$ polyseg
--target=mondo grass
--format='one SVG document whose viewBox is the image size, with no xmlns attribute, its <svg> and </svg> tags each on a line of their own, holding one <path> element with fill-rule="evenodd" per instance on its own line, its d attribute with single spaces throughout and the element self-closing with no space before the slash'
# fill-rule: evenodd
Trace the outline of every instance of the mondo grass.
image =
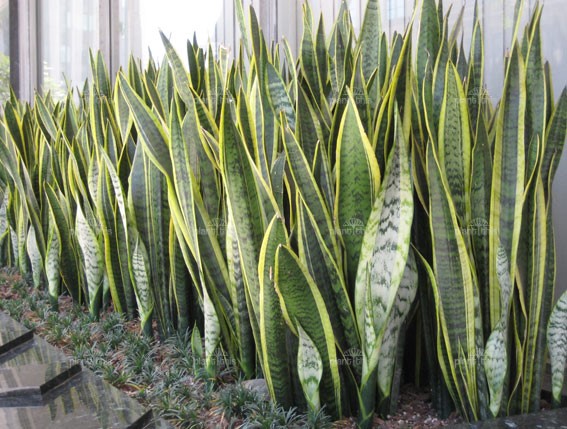
<svg viewBox="0 0 567 429">
<path fill-rule="evenodd" d="M 38 290 L 11 270 L 0 269 L 0 292 L 10 287 L 10 297 L 0 296 L 0 309 L 27 327 L 36 329 L 36 333 L 54 345 L 61 346 L 66 354 L 102 378 L 154 410 L 157 415 L 165 419 L 177 428 L 193 428 L 210 427 L 211 415 L 220 422 L 230 420 L 238 423 L 238 427 L 261 428 L 307 427 L 318 428 L 329 427 L 330 418 L 322 410 L 314 419 L 311 413 L 303 414 L 293 408 L 285 409 L 247 389 L 237 382 L 237 375 L 232 368 L 225 366 L 219 367 L 219 375 L 211 379 L 207 377 L 203 359 L 193 356 L 190 331 L 173 335 L 163 342 L 155 341 L 140 333 L 137 322 L 126 320 L 123 315 L 108 311 L 97 321 L 84 309 L 69 302 L 69 306 L 60 305 L 60 313 L 53 312 L 48 293 Z"/>
</svg>

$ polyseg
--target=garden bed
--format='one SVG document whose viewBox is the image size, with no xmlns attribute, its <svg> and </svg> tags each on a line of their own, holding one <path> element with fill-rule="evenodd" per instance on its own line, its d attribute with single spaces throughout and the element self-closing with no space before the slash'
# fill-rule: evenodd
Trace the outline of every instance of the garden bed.
<svg viewBox="0 0 567 429">
<path fill-rule="evenodd" d="M 295 410 L 285 410 L 242 386 L 233 368 L 221 367 L 215 380 L 207 377 L 199 360 L 192 356 L 189 336 L 176 336 L 161 342 L 140 336 L 138 320 L 128 321 L 110 309 L 96 322 L 85 309 L 75 305 L 69 297 L 63 295 L 59 300 L 59 313 L 52 312 L 46 293 L 34 289 L 15 270 L 1 269 L 0 274 L 0 308 L 28 328 L 34 328 L 36 333 L 132 397 L 138 400 L 177 427 L 310 427 L 356 428 L 356 420 L 352 418 L 333 423 L 324 412 L 316 416 L 305 415 Z M 398 412 L 385 420 L 375 417 L 375 427 L 388 428 L 409 428 L 442 427 L 462 422 L 456 414 L 441 420 L 432 406 L 428 390 L 407 384 L 402 387 Z"/>
</svg>

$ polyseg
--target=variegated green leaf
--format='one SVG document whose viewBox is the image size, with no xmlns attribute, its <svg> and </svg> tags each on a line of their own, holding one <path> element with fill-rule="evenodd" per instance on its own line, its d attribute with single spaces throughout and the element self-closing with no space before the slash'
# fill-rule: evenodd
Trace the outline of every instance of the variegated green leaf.
<svg viewBox="0 0 567 429">
<path fill-rule="evenodd" d="M 53 220 L 59 234 L 61 258 L 63 262 L 60 267 L 61 279 L 74 300 L 80 301 L 82 296 L 82 291 L 84 283 L 83 278 L 80 274 L 81 268 L 80 260 L 81 258 L 81 251 L 76 236 L 73 232 L 75 223 L 71 213 L 70 202 L 61 193 L 57 194 L 50 186 L 46 186 L 45 190 L 50 210 L 53 215 Z"/>
<path fill-rule="evenodd" d="M 336 200 L 334 217 L 343 240 L 347 256 L 347 269 L 350 284 L 355 283 L 364 230 L 380 185 L 380 172 L 377 160 L 357 112 L 356 106 L 351 94 L 349 93 L 347 106 L 343 115 L 339 132 L 337 146 L 336 181 Z"/>
<path fill-rule="evenodd" d="M 215 358 L 215 352 L 220 341 L 220 328 L 219 319 L 216 313 L 215 307 L 208 295 L 206 289 L 203 289 L 203 306 L 205 330 L 205 352 L 206 366 L 209 376 L 213 377 L 216 371 Z"/>
<path fill-rule="evenodd" d="M 507 357 L 505 333 L 499 324 L 489 337 L 484 353 L 484 367 L 490 394 L 490 409 L 494 417 L 499 416 L 499 412 L 502 405 L 503 391 L 504 383 L 507 371 Z"/>
<path fill-rule="evenodd" d="M 255 361 L 256 357 L 254 340 L 251 325 L 248 314 L 245 281 L 242 268 L 233 216 L 228 216 L 226 228 L 226 254 L 230 283 L 230 293 L 233 309 L 234 307 L 234 322 L 239 344 L 239 349 L 240 365 L 247 377 L 252 377 L 255 367 Z M 268 380 L 267 374 L 265 379 Z"/>
<path fill-rule="evenodd" d="M 521 406 L 521 411 L 525 413 L 536 411 L 538 406 L 537 404 L 541 389 L 540 380 L 538 374 L 544 365 L 543 354 L 539 354 L 539 348 L 543 347 L 544 321 L 547 317 L 545 304 L 547 292 L 549 285 L 546 278 L 547 270 L 551 267 L 546 267 L 548 246 L 547 241 L 548 237 L 547 228 L 547 214 L 544 191 L 544 185 L 539 175 L 528 200 L 531 207 L 528 223 L 530 240 L 530 252 L 528 266 L 528 282 L 526 291 L 528 319 L 526 338 L 523 348 L 525 366 L 522 372 L 522 380 L 523 384 Z M 551 296 L 552 289 L 548 292 Z"/>
<path fill-rule="evenodd" d="M 171 43 L 164 34 L 164 33 L 160 31 L 160 35 L 163 43 L 166 49 L 167 58 L 172 68 L 173 76 L 175 84 L 175 88 L 186 105 L 190 105 L 192 101 L 191 86 L 187 72 L 179 56 Z"/>
<path fill-rule="evenodd" d="M 295 114 L 292 103 L 283 81 L 277 69 L 273 65 L 268 63 L 266 66 L 266 73 L 265 80 L 272 108 L 278 117 L 281 111 L 285 114 L 289 126 L 294 130 L 296 122 Z"/>
<path fill-rule="evenodd" d="M 379 2 L 378 0 L 369 0 L 366 5 L 364 16 L 358 42 L 361 48 L 362 58 L 363 62 L 362 67 L 364 78 L 368 80 L 373 72 L 380 66 L 384 66 L 383 64 L 379 64 L 380 38 L 382 31 L 382 23 Z"/>
<path fill-rule="evenodd" d="M 298 375 L 306 398 L 310 408 L 316 412 L 321 407 L 319 391 L 319 386 L 323 372 L 323 364 L 319 353 L 316 346 L 307 333 L 303 329 L 299 323 L 296 323 L 299 336 L 298 359 Z"/>
<path fill-rule="evenodd" d="M 449 61 L 445 73 L 445 88 L 441 110 L 439 124 L 438 151 L 439 161 L 444 169 L 453 202 L 461 223 L 467 224 L 470 218 L 470 205 L 471 155 L 471 135 L 468 110 L 466 104 L 468 100 L 465 94 L 459 75 L 455 66 Z"/>
<path fill-rule="evenodd" d="M 151 334 L 151 325 L 152 315 L 154 308 L 154 300 L 150 280 L 150 272 L 148 256 L 143 242 L 137 237 L 134 243 L 130 260 L 130 269 L 137 301 L 140 318 L 141 328 L 144 333 Z"/>
<path fill-rule="evenodd" d="M 346 283 L 345 275 L 326 246 L 320 230 L 306 202 L 298 201 L 298 239 L 299 255 L 302 262 L 308 269 L 312 277 L 317 280 L 318 287 L 330 313 L 339 316 L 331 320 L 337 344 L 344 350 L 360 349 L 360 340 L 359 333 L 356 328 L 356 322 Z M 355 372 L 359 372 L 360 368 L 355 368 Z"/>
<path fill-rule="evenodd" d="M 258 338 L 258 330 L 259 283 L 257 267 L 257 263 L 265 227 L 264 209 L 262 203 L 257 176 L 253 173 L 254 165 L 240 135 L 235 127 L 231 116 L 229 104 L 224 101 L 222 111 L 220 143 L 222 172 L 227 194 L 227 201 L 231 215 L 233 218 L 244 277 L 250 306 L 249 310 L 255 338 Z"/>
<path fill-rule="evenodd" d="M 61 248 L 59 234 L 53 214 L 50 211 L 50 222 L 48 232 L 47 251 L 45 263 L 45 272 L 47 280 L 47 285 L 48 291 L 52 304 L 57 303 L 60 292 L 61 275 L 60 272 L 60 260 Z"/>
<path fill-rule="evenodd" d="M 151 159 L 155 164 L 167 178 L 171 179 L 172 175 L 172 167 L 167 144 L 167 136 L 159 120 L 156 115 L 145 103 L 142 99 L 132 88 L 124 76 L 119 76 L 121 90 L 127 103 L 128 104 L 141 140 Z"/>
<path fill-rule="evenodd" d="M 278 296 L 275 289 L 275 257 L 278 246 L 286 244 L 287 238 L 282 219 L 274 217 L 268 226 L 265 234 L 260 252 L 258 267 L 260 282 L 260 296 L 259 302 L 260 318 L 259 323 L 261 346 L 262 367 L 270 393 L 274 399 L 284 406 L 291 405 L 293 401 L 291 385 L 291 375 L 287 356 L 286 331 Z"/>
<path fill-rule="evenodd" d="M 431 87 L 432 83 L 432 72 L 440 42 L 440 25 L 436 7 L 435 0 L 424 0 L 421 7 L 420 28 L 418 37 L 417 58 L 417 72 L 418 86 L 420 93 L 426 79 L 425 85 Z"/>
<path fill-rule="evenodd" d="M 506 335 L 508 323 L 508 312 L 511 303 L 512 283 L 510 276 L 510 269 L 505 249 L 502 246 L 498 248 L 496 269 L 501 293 L 501 300 L 502 316 L 495 329 L 490 335 L 485 348 L 484 355 L 484 368 L 490 395 L 490 402 L 489 407 L 494 417 L 498 416 L 502 407 L 503 390 L 506 377 L 508 370 L 507 347 L 507 339 Z"/>
<path fill-rule="evenodd" d="M 524 129 L 526 100 L 525 79 L 525 72 L 519 46 L 515 44 L 508 65 L 504 87 L 504 94 L 500 105 L 496 122 L 496 138 L 494 146 L 494 154 L 490 219 L 489 225 L 494 230 L 490 237 L 489 257 L 490 269 L 489 273 L 490 285 L 490 323 L 493 328 L 500 318 L 501 311 L 500 304 L 500 295 L 495 265 L 498 248 L 502 245 L 506 251 L 511 270 L 515 270 L 521 225 L 521 220 L 523 201 L 525 168 Z"/>
<path fill-rule="evenodd" d="M 363 369 L 361 385 L 362 399 L 359 424 L 367 428 L 371 423 L 375 403 L 376 385 L 375 373 L 379 358 L 382 340 L 387 327 L 387 322 L 393 309 L 405 268 L 408 256 L 413 215 L 413 190 L 406 142 L 403 136 L 401 118 L 396 111 L 395 122 L 395 142 L 388 159 L 381 188 L 372 208 L 366 227 L 361 249 L 355 287 L 355 312 L 361 337 L 363 356 Z"/>
<path fill-rule="evenodd" d="M 440 363 L 444 368 L 444 374 L 454 400 L 462 410 L 470 409 L 466 404 L 464 396 L 465 384 L 457 374 L 457 370 L 466 374 L 474 373 L 474 358 L 476 351 L 476 323 L 478 318 L 475 293 L 474 277 L 471 271 L 471 263 L 463 235 L 457 220 L 457 215 L 443 171 L 437 159 L 433 145 L 429 145 L 427 153 L 427 167 L 429 178 L 429 203 L 433 266 L 435 278 L 436 310 L 444 335 L 438 339 L 438 344 Z M 474 415 L 477 411 L 476 403 L 471 410 Z M 458 369 L 455 362 L 459 362 Z"/>
<path fill-rule="evenodd" d="M 402 133 L 400 116 L 396 114 L 396 141 L 387 164 L 382 185 L 370 214 L 363 239 L 356 280 L 355 299 L 355 308 L 363 344 L 365 344 L 365 333 L 364 321 L 368 305 L 372 308 L 374 330 L 380 342 L 386 326 L 386 322 L 392 310 L 404 271 L 408 255 L 413 211 L 413 193 L 407 148 Z M 366 357 L 370 371 L 376 367 L 379 354 L 379 347 L 375 347 Z"/>
<path fill-rule="evenodd" d="M 300 65 L 307 84 L 317 104 L 321 99 L 322 91 L 319 70 L 318 61 L 315 49 L 313 30 L 313 17 L 309 3 L 303 3 L 303 33 L 301 41 L 301 46 Z"/>
<path fill-rule="evenodd" d="M 322 297 L 314 281 L 291 249 L 286 246 L 279 246 L 276 254 L 275 277 L 275 286 L 279 296 L 283 315 L 289 327 L 298 335 L 297 323 L 300 324 L 316 346 L 323 363 L 323 374 L 321 379 L 320 392 L 321 403 L 326 404 L 331 415 L 338 417 L 342 415 L 341 406 L 341 383 L 338 370 L 338 362 L 330 318 Z"/>
<path fill-rule="evenodd" d="M 43 265 L 39 251 L 36 238 L 35 230 L 31 226 L 27 234 L 26 247 L 27 253 L 29 258 L 32 272 L 32 276 L 34 287 L 39 288 L 41 281 L 41 277 L 43 273 Z"/>
<path fill-rule="evenodd" d="M 498 250 L 497 257 L 497 276 L 499 283 L 501 295 L 500 301 L 503 310 L 502 319 L 506 323 L 511 302 L 511 298 L 513 290 L 513 284 L 510 275 L 510 267 L 505 249 L 501 246 Z"/>
<path fill-rule="evenodd" d="M 377 369 L 378 379 L 378 385 L 382 398 L 388 398 L 392 389 L 392 384 L 395 368 L 402 364 L 396 361 L 398 354 L 400 335 L 402 327 L 406 320 L 417 293 L 418 283 L 418 275 L 414 252 L 410 249 L 405 269 L 398 291 L 392 312 L 385 332 L 382 341 L 380 349 L 380 355 Z"/>
<path fill-rule="evenodd" d="M 547 126 L 546 131 L 545 146 L 542 164 L 542 179 L 546 185 L 552 183 L 554 177 L 559 164 L 567 135 L 567 88 L 564 88 L 561 94 Z M 549 196 L 551 189 L 546 189 L 546 196 Z"/>
<path fill-rule="evenodd" d="M 556 303 L 549 319 L 547 330 L 547 340 L 551 365 L 552 383 L 552 391 L 554 404 L 558 405 L 562 403 L 562 391 L 564 382 L 565 368 L 567 361 L 567 292 L 564 292 Z"/>
<path fill-rule="evenodd" d="M 545 124 L 547 115 L 546 110 L 546 89 L 545 74 L 542 53 L 542 45 L 540 28 L 540 24 L 542 9 L 542 5 L 538 5 L 530 22 L 529 44 L 528 52 L 526 54 L 526 123 L 525 123 L 527 143 L 538 138 L 542 140 L 545 134 Z"/>
<path fill-rule="evenodd" d="M 248 28 L 246 27 L 242 0 L 234 0 L 234 5 L 239 25 L 240 33 L 240 37 L 243 44 L 249 59 L 251 55 L 251 49 L 250 45 L 249 38 Z"/>
<path fill-rule="evenodd" d="M 284 129 L 284 145 L 288 162 L 294 182 L 302 199 L 309 204 L 310 209 L 314 217 L 318 224 L 327 247 L 332 253 L 336 260 L 340 260 L 338 244 L 335 234 L 335 230 L 332 223 L 330 211 L 314 178 L 309 164 L 295 137 L 288 129 Z"/>
<path fill-rule="evenodd" d="M 80 205 L 77 206 L 75 230 L 80 248 L 83 256 L 89 303 L 89 309 L 92 315 L 98 315 L 102 302 L 102 292 L 104 272 L 104 259 L 97 233 L 93 227 L 93 218 L 89 216 L 89 219 L 86 218 Z"/>
</svg>

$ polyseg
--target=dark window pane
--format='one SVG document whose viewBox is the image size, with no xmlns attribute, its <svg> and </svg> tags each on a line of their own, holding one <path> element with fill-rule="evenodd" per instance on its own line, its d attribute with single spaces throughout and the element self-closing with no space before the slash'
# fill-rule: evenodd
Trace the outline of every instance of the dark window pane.
<svg viewBox="0 0 567 429">
<path fill-rule="evenodd" d="M 10 73 L 9 50 L 9 9 L 8 0 L 0 0 L 0 103 L 3 103 L 9 97 Z"/>
</svg>

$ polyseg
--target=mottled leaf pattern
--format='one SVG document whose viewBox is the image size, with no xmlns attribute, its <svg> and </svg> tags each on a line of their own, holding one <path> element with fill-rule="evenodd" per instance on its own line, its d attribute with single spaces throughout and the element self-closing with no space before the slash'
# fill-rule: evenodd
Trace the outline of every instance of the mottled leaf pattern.
<svg viewBox="0 0 567 429">
<path fill-rule="evenodd" d="M 320 407 L 319 386 L 323 372 L 323 366 L 321 358 L 316 346 L 308 335 L 303 329 L 299 323 L 297 323 L 297 328 L 299 336 L 298 361 L 298 373 L 301 384 L 310 408 L 317 411 Z"/>
<path fill-rule="evenodd" d="M 32 273 L 33 283 L 36 288 L 40 286 L 41 279 L 41 275 L 43 270 L 41 257 L 37 243 L 35 231 L 32 226 L 29 230 L 27 235 L 26 246 L 27 253 L 30 260 L 31 267 Z"/>
<path fill-rule="evenodd" d="M 564 292 L 556 303 L 549 319 L 547 330 L 547 339 L 550 356 L 552 379 L 552 389 L 553 399 L 555 404 L 560 404 L 564 382 L 565 368 L 567 361 L 567 292 Z"/>
<path fill-rule="evenodd" d="M 329 313 L 314 281 L 291 249 L 286 246 L 280 246 L 276 253 L 275 278 L 275 286 L 279 296 L 283 315 L 289 327 L 298 335 L 297 324 L 300 324 L 317 348 L 323 363 L 323 374 L 321 380 L 321 402 L 326 404 L 331 414 L 335 416 L 341 416 L 341 384 L 338 369 L 338 363 Z"/>
<path fill-rule="evenodd" d="M 205 349 L 206 367 L 210 376 L 214 376 L 216 370 L 215 363 L 215 352 L 220 341 L 220 329 L 219 320 L 213 303 L 209 297 L 205 288 L 203 292 L 205 327 Z"/>
<path fill-rule="evenodd" d="M 342 118 L 337 143 L 336 188 L 335 218 L 345 246 L 347 255 L 347 267 L 350 282 L 354 284 L 364 232 L 380 182 L 380 173 L 378 163 L 359 117 L 357 109 L 351 94 L 349 94 L 348 103 Z"/>
<path fill-rule="evenodd" d="M 76 222 L 75 228 L 78 240 L 82 253 L 85 266 L 85 273 L 88 291 L 89 303 L 89 309 L 92 315 L 98 315 L 101 306 L 104 271 L 104 266 L 103 257 L 98 237 L 90 222 L 86 219 L 80 206 L 81 205 L 77 205 Z"/>
<path fill-rule="evenodd" d="M 499 415 L 503 393 L 503 389 L 507 368 L 507 357 L 505 335 L 501 326 L 497 324 L 497 327 L 490 336 L 486 345 L 484 356 L 484 366 L 490 393 L 490 409 L 494 417 Z"/>
<path fill-rule="evenodd" d="M 149 265 L 148 256 L 143 242 L 138 237 L 133 247 L 130 263 L 130 268 L 134 285 L 138 307 L 140 313 L 141 327 L 144 332 L 148 332 L 151 328 L 151 320 L 154 307 L 154 303 L 153 294 L 151 290 L 150 281 Z"/>
<path fill-rule="evenodd" d="M 410 249 L 407 262 L 402 279 L 400 283 L 393 310 L 383 337 L 378 365 L 378 386 L 383 397 L 388 397 L 390 394 L 395 367 L 401 365 L 396 360 L 399 343 L 400 333 L 402 326 L 406 320 L 416 296 L 418 285 L 418 275 L 414 252 Z"/>
<path fill-rule="evenodd" d="M 364 235 L 356 280 L 355 305 L 360 332 L 365 333 L 364 322 L 369 306 L 372 314 L 374 330 L 380 340 L 386 327 L 386 322 L 393 307 L 404 271 L 408 254 L 413 210 L 413 202 L 412 187 L 406 143 L 403 138 L 401 127 L 401 119 L 397 115 L 396 128 L 396 144 L 391 153 L 384 176 L 383 183 L 370 214 Z M 368 366 L 372 370 L 377 364 L 380 348 L 375 348 L 366 355 Z M 363 333 L 363 345 L 366 340 Z"/>
<path fill-rule="evenodd" d="M 525 108 L 526 100 L 524 67 L 519 47 L 515 45 L 509 62 L 504 87 L 504 94 L 496 121 L 496 134 L 494 148 L 494 153 L 490 220 L 489 224 L 495 233 L 490 235 L 490 252 L 489 256 L 490 268 L 490 321 L 493 328 L 498 321 L 501 313 L 495 262 L 498 249 L 501 245 L 505 249 L 511 270 L 516 266 L 517 252 L 521 223 L 521 216 L 523 200 L 525 167 L 524 132 Z"/>
</svg>

